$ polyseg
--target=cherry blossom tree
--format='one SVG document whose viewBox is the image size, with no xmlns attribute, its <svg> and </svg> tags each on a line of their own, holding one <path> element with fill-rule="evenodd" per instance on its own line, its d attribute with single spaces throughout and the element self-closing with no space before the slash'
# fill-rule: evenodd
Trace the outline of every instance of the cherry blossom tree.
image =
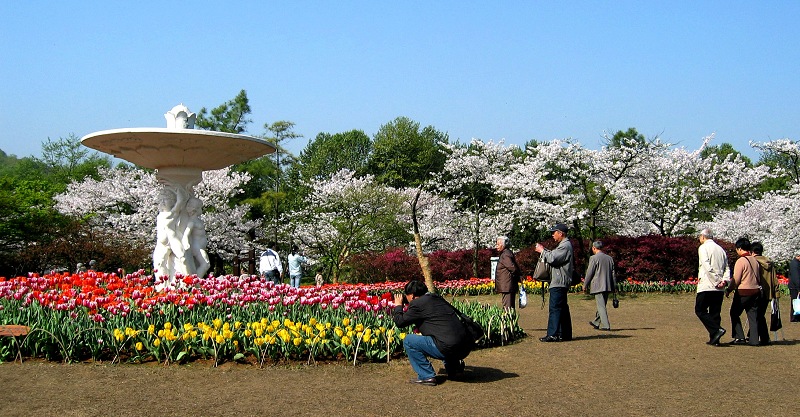
<svg viewBox="0 0 800 417">
<path fill-rule="evenodd" d="M 65 192 L 55 197 L 56 209 L 65 214 L 83 218 L 94 226 L 127 239 L 137 241 L 140 245 L 153 247 L 156 236 L 155 221 L 158 211 L 156 203 L 161 186 L 154 173 L 135 168 L 126 167 L 114 169 L 100 169 L 101 180 L 87 178 L 83 181 L 69 184 Z M 201 218 L 205 224 L 208 241 L 207 250 L 226 260 L 232 259 L 247 245 L 246 232 L 259 226 L 259 222 L 245 219 L 249 207 L 245 204 L 231 206 L 229 202 L 231 197 L 241 192 L 240 186 L 250 180 L 249 174 L 231 171 L 227 169 L 203 172 L 203 181 L 194 188 L 195 196 L 204 202 L 204 211 Z"/>
<path fill-rule="evenodd" d="M 765 194 L 762 198 L 748 202 L 734 210 L 726 210 L 719 213 L 715 216 L 713 221 L 697 226 L 711 228 L 720 238 L 730 241 L 734 241 L 740 237 L 747 237 L 752 241 L 761 241 L 764 247 L 764 254 L 777 261 L 784 262 L 789 260 L 800 252 L 800 185 L 796 185 L 787 192 L 772 192 Z"/>
<path fill-rule="evenodd" d="M 776 175 L 784 175 L 788 177 L 793 184 L 800 184 L 800 142 L 786 138 L 767 142 L 750 142 L 750 145 L 754 148 L 762 151 L 762 161 L 771 164 L 776 165 Z"/>
<path fill-rule="evenodd" d="M 283 233 L 293 241 L 298 242 L 307 249 L 307 254 L 323 264 L 331 272 L 333 282 L 338 282 L 352 254 L 367 251 L 381 251 L 389 247 L 404 246 L 410 241 L 409 225 L 399 219 L 408 208 L 404 206 L 404 199 L 398 190 L 378 184 L 371 175 L 356 177 L 352 171 L 344 169 L 331 176 L 330 180 L 314 180 L 307 185 L 311 190 L 302 209 L 287 214 L 284 218 Z"/>
<path fill-rule="evenodd" d="M 507 234 L 513 224 L 512 201 L 505 196 L 499 186 L 504 177 L 511 172 L 510 168 L 517 160 L 515 152 L 521 153 L 515 145 L 505 146 L 502 141 L 497 143 L 473 139 L 469 146 L 443 144 L 447 157 L 442 172 L 431 180 L 432 187 L 440 195 L 452 200 L 459 216 L 466 220 L 465 224 L 473 251 L 473 273 L 477 276 L 477 261 L 479 248 L 493 245 L 498 235 Z"/>
<path fill-rule="evenodd" d="M 583 227 L 587 228 L 590 239 L 596 239 L 602 232 L 611 233 L 627 219 L 621 218 L 623 199 L 628 181 L 640 173 L 645 164 L 666 146 L 657 139 L 647 141 L 642 137 L 627 135 L 616 135 L 607 139 L 610 145 L 598 150 L 587 149 L 578 143 L 568 140 L 556 140 L 534 144 L 528 148 L 526 158 L 514 166 L 512 173 L 500 181 L 506 195 L 513 198 L 513 210 L 517 219 L 526 219 L 531 227 L 544 227 L 557 222 L 573 224 L 577 230 L 575 234 L 580 235 Z"/>
<path fill-rule="evenodd" d="M 719 237 L 733 242 L 740 237 L 747 237 L 752 241 L 761 241 L 766 255 L 780 262 L 786 262 L 800 252 L 800 143 L 789 139 L 782 139 L 768 142 L 751 142 L 751 146 L 762 151 L 761 161 L 772 165 L 772 176 L 788 178 L 789 189 L 783 190 L 776 190 L 765 193 L 761 198 L 750 201 L 733 210 L 724 210 L 716 214 L 712 222 L 698 225 L 712 228 Z"/>
<path fill-rule="evenodd" d="M 585 216 L 586 211 L 579 208 L 580 199 L 578 195 L 571 192 L 577 185 L 577 173 L 569 168 L 576 164 L 577 155 L 582 155 L 586 151 L 581 146 L 570 141 L 554 140 L 549 142 L 538 143 L 528 148 L 526 157 L 511 165 L 508 174 L 497 178 L 495 184 L 505 200 L 509 202 L 509 209 L 518 225 L 522 227 L 545 228 L 555 223 L 570 223 Z"/>
<path fill-rule="evenodd" d="M 635 175 L 630 176 L 624 184 L 624 189 L 618 195 L 625 213 L 619 220 L 619 233 L 634 236 L 652 233 L 670 236 L 694 233 L 697 222 L 710 219 L 718 208 L 718 201 L 746 200 L 757 195 L 757 185 L 772 176 L 767 166 L 749 167 L 740 155 L 729 155 L 720 160 L 716 154 L 703 155 L 703 151 L 713 139 L 713 135 L 705 138 L 701 147 L 695 151 L 690 151 L 682 147 L 663 150 L 647 159 L 638 168 Z"/>
</svg>

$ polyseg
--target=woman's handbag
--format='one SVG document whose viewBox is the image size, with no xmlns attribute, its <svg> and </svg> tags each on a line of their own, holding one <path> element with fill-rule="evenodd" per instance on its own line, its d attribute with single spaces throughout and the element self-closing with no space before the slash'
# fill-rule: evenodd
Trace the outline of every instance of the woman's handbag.
<svg viewBox="0 0 800 417">
<path fill-rule="evenodd" d="M 619 300 L 617 296 L 617 292 L 616 291 L 613 293 L 613 297 L 612 304 L 613 308 L 619 308 Z"/>
<path fill-rule="evenodd" d="M 800 294 L 798 294 L 798 297 L 792 300 L 793 314 L 796 315 L 800 315 Z"/>
<path fill-rule="evenodd" d="M 551 282 L 551 271 L 552 267 L 544 261 L 543 257 L 540 256 L 536 264 L 532 277 L 535 280 L 541 282 Z"/>
<path fill-rule="evenodd" d="M 777 298 L 774 298 L 771 302 L 771 317 L 769 330 L 775 332 L 782 328 L 782 324 L 781 320 L 779 304 Z"/>
<path fill-rule="evenodd" d="M 519 308 L 525 308 L 527 305 L 527 295 L 524 286 L 521 285 L 519 289 Z"/>
</svg>

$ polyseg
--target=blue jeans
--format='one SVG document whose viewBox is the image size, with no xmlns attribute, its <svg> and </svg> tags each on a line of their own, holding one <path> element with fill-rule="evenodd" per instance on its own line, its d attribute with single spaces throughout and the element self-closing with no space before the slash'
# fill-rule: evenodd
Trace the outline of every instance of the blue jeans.
<svg viewBox="0 0 800 417">
<path fill-rule="evenodd" d="M 428 336 L 424 336 L 417 334 L 407 334 L 403 342 L 404 349 L 407 356 L 412 367 L 417 374 L 419 379 L 425 379 L 434 378 L 436 375 L 432 365 L 427 357 L 431 357 L 437 359 L 444 360 L 445 356 L 438 350 L 432 337 Z"/>
<path fill-rule="evenodd" d="M 549 315 L 548 319 L 547 336 L 559 337 L 565 340 L 572 340 L 572 334 L 571 316 L 568 304 L 568 287 L 550 287 L 549 310 Z"/>
<path fill-rule="evenodd" d="M 302 275 L 298 274 L 293 274 L 295 275 L 290 275 L 290 283 L 292 287 L 299 288 L 300 286 L 301 279 Z"/>
<path fill-rule="evenodd" d="M 263 274 L 264 280 L 272 282 L 276 284 L 280 284 L 281 283 L 281 279 L 280 274 L 275 272 L 276 271 L 267 271 Z"/>
</svg>

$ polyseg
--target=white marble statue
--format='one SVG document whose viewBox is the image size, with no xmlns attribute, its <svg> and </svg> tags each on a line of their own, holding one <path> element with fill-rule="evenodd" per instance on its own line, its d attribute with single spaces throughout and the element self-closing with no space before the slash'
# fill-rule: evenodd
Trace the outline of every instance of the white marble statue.
<svg viewBox="0 0 800 417">
<path fill-rule="evenodd" d="M 187 247 L 184 243 L 184 232 L 189 221 L 186 205 L 188 198 L 188 193 L 182 186 L 165 185 L 159 193 L 159 213 L 156 220 L 156 245 L 153 255 L 153 265 L 156 276 L 165 280 L 162 284 L 174 288 L 178 283 L 175 278 L 176 274 L 187 275 L 195 273 L 194 257 L 190 253 L 187 257 Z"/>
<path fill-rule="evenodd" d="M 183 245 L 185 250 L 190 252 L 194 262 L 196 269 L 195 273 L 199 276 L 204 276 L 210 266 L 208 255 L 206 251 L 208 242 L 205 230 L 205 225 L 201 217 L 203 202 L 197 198 L 191 197 L 186 204 L 186 211 L 188 218 L 183 234 Z"/>
</svg>

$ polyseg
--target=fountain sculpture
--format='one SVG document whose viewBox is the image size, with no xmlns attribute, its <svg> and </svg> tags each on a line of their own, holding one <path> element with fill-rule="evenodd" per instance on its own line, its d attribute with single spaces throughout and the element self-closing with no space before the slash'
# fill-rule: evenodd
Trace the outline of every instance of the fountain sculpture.
<svg viewBox="0 0 800 417">
<path fill-rule="evenodd" d="M 207 240 L 201 215 L 203 202 L 194 196 L 193 188 L 202 181 L 202 171 L 220 169 L 274 152 L 276 147 L 261 139 L 245 135 L 193 129 L 196 115 L 182 104 L 165 113 L 167 128 L 136 128 L 105 130 L 84 136 L 80 141 L 86 146 L 146 168 L 155 169 L 158 180 L 163 186 L 159 194 L 159 213 L 156 219 L 157 238 L 153 255 L 154 275 L 165 280 L 161 286 L 173 287 L 177 284 L 176 275 L 205 275 L 209 267 L 209 261 L 206 251 Z"/>
</svg>

